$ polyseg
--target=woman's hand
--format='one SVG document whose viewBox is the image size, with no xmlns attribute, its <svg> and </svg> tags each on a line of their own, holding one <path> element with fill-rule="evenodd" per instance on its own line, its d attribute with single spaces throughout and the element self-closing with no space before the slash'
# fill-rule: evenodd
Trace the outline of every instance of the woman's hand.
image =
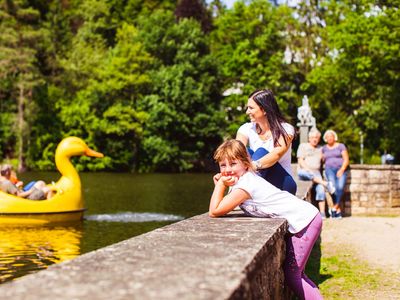
<svg viewBox="0 0 400 300">
<path fill-rule="evenodd" d="M 336 175 L 338 178 L 342 176 L 349 164 L 349 157 L 348 152 L 347 150 L 343 150 L 341 154 L 342 154 L 343 162 L 341 168 L 337 171 Z"/>
<path fill-rule="evenodd" d="M 278 140 L 280 145 L 275 145 L 273 149 L 269 153 L 262 157 L 258 160 L 262 166 L 262 168 L 268 168 L 272 166 L 280 160 L 282 156 L 286 153 L 291 145 L 293 138 L 292 134 L 288 136 L 287 144 L 286 144 L 283 136 L 281 136 Z"/>
<path fill-rule="evenodd" d="M 339 169 L 336 174 L 337 178 L 339 178 L 343 175 L 344 171 L 343 169 Z"/>
</svg>

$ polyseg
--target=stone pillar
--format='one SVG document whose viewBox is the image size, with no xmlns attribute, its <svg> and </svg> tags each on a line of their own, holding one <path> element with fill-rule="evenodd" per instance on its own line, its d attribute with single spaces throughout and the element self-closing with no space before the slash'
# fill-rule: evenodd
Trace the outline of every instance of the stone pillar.
<svg viewBox="0 0 400 300">
<path fill-rule="evenodd" d="M 308 102 L 308 98 L 306 94 L 302 100 L 302 105 L 298 108 L 298 112 L 297 116 L 299 121 L 297 124 L 298 128 L 299 126 L 300 136 L 300 143 L 303 143 L 308 142 L 308 133 L 311 128 L 316 128 L 316 119 L 312 116 L 312 112 Z"/>
</svg>

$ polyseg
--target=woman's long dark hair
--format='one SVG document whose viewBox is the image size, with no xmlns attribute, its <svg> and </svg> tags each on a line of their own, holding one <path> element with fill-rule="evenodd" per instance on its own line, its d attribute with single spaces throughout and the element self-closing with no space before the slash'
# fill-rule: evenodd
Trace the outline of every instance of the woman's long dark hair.
<svg viewBox="0 0 400 300">
<path fill-rule="evenodd" d="M 288 134 L 282 125 L 282 123 L 288 123 L 285 118 L 282 114 L 272 91 L 268 89 L 261 89 L 253 92 L 249 97 L 253 99 L 259 107 L 261 107 L 266 113 L 266 117 L 269 124 L 275 146 L 280 146 L 278 139 L 283 136 L 286 145 L 288 145 L 289 138 Z M 260 134 L 262 129 L 257 125 L 257 133 Z"/>
</svg>

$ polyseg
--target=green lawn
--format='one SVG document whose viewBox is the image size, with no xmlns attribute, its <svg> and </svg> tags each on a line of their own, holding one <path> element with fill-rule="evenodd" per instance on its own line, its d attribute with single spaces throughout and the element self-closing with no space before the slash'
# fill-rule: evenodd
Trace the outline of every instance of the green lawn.
<svg viewBox="0 0 400 300">
<path fill-rule="evenodd" d="M 331 244 L 321 246 L 320 239 L 316 244 L 312 252 L 306 269 L 306 273 L 319 287 L 325 299 L 375 299 L 378 293 L 381 299 L 392 299 L 396 298 L 396 293 L 400 292 L 397 287 L 397 291 L 392 289 L 398 285 L 398 279 L 390 276 L 382 270 L 370 267 L 365 263 L 356 258 L 353 250 L 340 245 Z"/>
</svg>

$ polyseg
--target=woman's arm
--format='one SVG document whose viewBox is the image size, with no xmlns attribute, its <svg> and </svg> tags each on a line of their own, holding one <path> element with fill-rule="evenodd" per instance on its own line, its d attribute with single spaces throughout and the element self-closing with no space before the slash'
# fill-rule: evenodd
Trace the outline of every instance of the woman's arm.
<svg viewBox="0 0 400 300">
<path fill-rule="evenodd" d="M 242 142 L 246 147 L 248 143 L 248 137 L 244 135 L 243 134 L 238 132 L 236 136 L 236 140 L 238 140 Z"/>
<path fill-rule="evenodd" d="M 241 189 L 236 189 L 231 192 L 224 197 L 225 192 L 227 187 L 233 185 L 237 182 L 237 178 L 230 176 L 219 176 L 212 195 L 211 198 L 209 208 L 209 217 L 215 217 L 222 216 L 226 214 L 231 211 L 246 200 L 251 198 L 248 193 Z M 218 174 L 214 178 L 214 180 Z"/>
<path fill-rule="evenodd" d="M 279 142 L 280 146 L 275 147 L 272 151 L 258 160 L 258 167 L 259 169 L 263 169 L 268 168 L 272 166 L 277 162 L 278 162 L 283 155 L 287 152 L 291 144 L 293 139 L 293 138 L 292 134 L 288 136 L 287 145 L 282 135 L 279 139 Z"/>
<path fill-rule="evenodd" d="M 336 176 L 339 177 L 341 177 L 347 168 L 349 164 L 349 155 L 347 149 L 343 150 L 341 154 L 342 154 L 343 162 L 341 167 L 337 172 Z"/>
</svg>

